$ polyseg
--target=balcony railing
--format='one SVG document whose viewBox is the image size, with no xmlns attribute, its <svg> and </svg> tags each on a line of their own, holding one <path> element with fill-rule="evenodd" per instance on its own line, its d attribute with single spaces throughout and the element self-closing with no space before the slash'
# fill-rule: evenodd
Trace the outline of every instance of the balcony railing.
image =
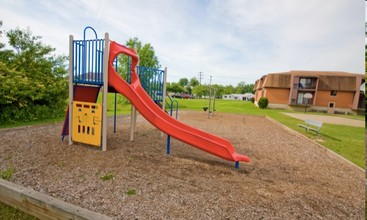
<svg viewBox="0 0 367 220">
<path fill-rule="evenodd" d="M 316 85 L 304 85 L 294 84 L 293 87 L 293 89 L 302 90 L 316 90 Z"/>
</svg>

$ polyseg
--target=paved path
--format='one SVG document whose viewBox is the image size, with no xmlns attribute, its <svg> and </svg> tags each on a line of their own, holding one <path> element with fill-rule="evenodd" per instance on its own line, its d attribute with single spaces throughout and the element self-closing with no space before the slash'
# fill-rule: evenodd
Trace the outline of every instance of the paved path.
<svg viewBox="0 0 367 220">
<path fill-rule="evenodd" d="M 353 119 L 346 118 L 335 116 L 314 115 L 310 114 L 290 113 L 289 113 L 282 113 L 284 114 L 301 120 L 310 119 L 323 122 L 323 123 L 334 124 L 351 126 L 358 127 L 365 127 L 365 121 Z"/>
</svg>

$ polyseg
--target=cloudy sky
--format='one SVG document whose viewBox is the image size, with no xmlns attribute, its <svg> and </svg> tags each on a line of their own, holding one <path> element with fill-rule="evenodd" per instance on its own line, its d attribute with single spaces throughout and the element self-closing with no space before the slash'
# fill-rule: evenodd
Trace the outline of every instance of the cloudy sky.
<svg viewBox="0 0 367 220">
<path fill-rule="evenodd" d="M 311 70 L 344 71 L 364 74 L 364 31 L 365 3 L 360 0 L 196 0 L 76 0 L 69 1 L 60 0 L 0 0 L 0 18 L 3 22 L 3 31 L 17 27 L 24 28 L 30 27 L 34 35 L 43 36 L 43 42 L 55 47 L 58 54 L 68 54 L 68 37 L 71 33 L 75 39 L 82 39 L 84 26 L 93 26 L 101 38 L 108 32 L 111 39 L 124 44 L 130 37 L 137 37 L 144 43 L 151 43 L 162 66 L 168 68 L 168 81 L 176 81 L 183 77 L 191 78 L 199 76 L 199 72 L 203 72 L 203 83 L 208 83 L 211 75 L 213 83 L 237 85 L 241 81 L 252 83 L 266 73 L 294 70 Z"/>
</svg>

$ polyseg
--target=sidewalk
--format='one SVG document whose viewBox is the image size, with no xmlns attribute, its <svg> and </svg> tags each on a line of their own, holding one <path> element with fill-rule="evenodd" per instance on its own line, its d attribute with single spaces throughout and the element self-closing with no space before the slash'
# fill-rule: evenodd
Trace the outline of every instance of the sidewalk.
<svg viewBox="0 0 367 220">
<path fill-rule="evenodd" d="M 353 119 L 346 118 L 334 116 L 314 115 L 310 114 L 290 113 L 282 113 L 284 114 L 301 120 L 310 119 L 323 122 L 324 123 L 332 124 L 343 125 L 358 127 L 365 127 L 365 121 Z"/>
</svg>

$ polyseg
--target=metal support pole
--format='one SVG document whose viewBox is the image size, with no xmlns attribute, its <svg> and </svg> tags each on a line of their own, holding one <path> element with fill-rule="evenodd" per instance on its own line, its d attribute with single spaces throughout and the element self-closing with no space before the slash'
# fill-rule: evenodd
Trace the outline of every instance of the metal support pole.
<svg viewBox="0 0 367 220">
<path fill-rule="evenodd" d="M 134 130 L 133 130 L 135 134 L 136 130 L 136 126 L 137 118 L 137 113 L 138 113 L 136 108 L 134 105 Z"/>
<path fill-rule="evenodd" d="M 116 109 L 117 99 L 117 94 L 115 91 L 114 96 L 114 133 L 116 133 L 116 111 L 117 107 Z"/>
<path fill-rule="evenodd" d="M 210 76 L 209 91 L 209 103 L 208 116 L 208 120 L 210 118 L 211 108 L 211 94 L 212 90 L 211 86 L 212 76 Z"/>
<path fill-rule="evenodd" d="M 107 149 L 107 113 L 108 85 L 108 69 L 109 49 L 109 34 L 105 32 L 105 44 L 104 51 L 103 56 L 104 54 L 103 67 L 103 99 L 102 118 L 102 151 L 106 151 Z"/>
<path fill-rule="evenodd" d="M 73 144 L 72 137 L 72 116 L 73 106 L 72 108 L 73 102 L 74 93 L 73 82 L 73 38 L 74 40 L 73 35 L 70 35 L 69 38 L 69 111 L 68 120 L 69 138 L 69 145 L 71 145 Z"/>
<path fill-rule="evenodd" d="M 236 169 L 239 169 L 239 161 L 236 161 L 235 166 Z"/>
<path fill-rule="evenodd" d="M 163 77 L 163 84 L 162 99 L 162 110 L 165 111 L 166 103 L 166 89 L 167 73 L 167 67 L 164 68 Z M 163 137 L 164 133 L 165 132 L 161 132 L 161 136 Z"/>
<path fill-rule="evenodd" d="M 131 110 L 130 125 L 130 141 L 133 141 L 134 140 L 134 136 L 136 121 L 136 111 L 135 107 L 131 104 Z"/>
<path fill-rule="evenodd" d="M 215 107 L 216 99 L 216 90 L 217 89 L 213 88 L 214 92 L 213 103 L 213 108 L 212 117 L 214 117 L 214 112 L 216 111 Z"/>
<path fill-rule="evenodd" d="M 209 86 L 209 101 L 208 114 L 208 120 L 210 118 L 211 106 L 211 89 Z"/>
<path fill-rule="evenodd" d="M 167 155 L 170 155 L 170 137 L 171 139 L 170 135 L 167 135 Z"/>
<path fill-rule="evenodd" d="M 164 68 L 163 85 L 163 89 L 162 93 L 163 91 L 162 98 L 162 109 L 164 112 L 165 108 L 166 102 L 165 103 L 166 97 L 166 89 L 167 73 L 167 67 Z"/>
</svg>

